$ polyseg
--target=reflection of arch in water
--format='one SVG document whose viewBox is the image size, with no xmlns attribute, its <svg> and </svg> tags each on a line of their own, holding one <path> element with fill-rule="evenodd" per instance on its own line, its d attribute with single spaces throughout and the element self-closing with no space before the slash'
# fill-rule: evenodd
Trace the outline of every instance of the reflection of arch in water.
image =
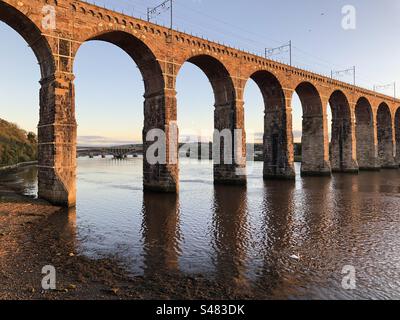
<svg viewBox="0 0 400 320">
<path fill-rule="evenodd" d="M 262 214 L 262 220 L 260 226 L 260 255 L 262 262 L 260 273 L 257 277 L 256 282 L 258 286 L 262 289 L 265 294 L 272 293 L 275 289 L 281 285 L 283 281 L 281 272 L 282 268 L 281 262 L 283 258 L 289 254 L 288 250 L 291 242 L 291 230 L 293 223 L 293 217 L 295 205 L 294 198 L 295 181 L 284 181 L 278 182 L 264 181 L 264 190 Z"/>
<path fill-rule="evenodd" d="M 58 233 L 63 241 L 65 243 L 69 243 L 73 250 L 68 252 L 68 253 L 72 252 L 76 252 L 77 240 L 76 238 L 77 234 L 77 222 L 76 207 L 68 208 L 62 209 L 61 214 L 57 214 L 54 216 L 55 222 L 60 231 Z"/>
<path fill-rule="evenodd" d="M 338 175 L 331 178 L 321 179 L 316 180 L 312 179 L 306 179 L 302 181 L 302 191 L 295 200 L 296 202 L 295 212 L 298 212 L 302 214 L 296 214 L 293 223 L 294 226 L 292 235 L 292 239 L 297 243 L 304 243 L 305 248 L 309 245 L 313 245 L 306 242 L 314 235 L 321 232 L 321 225 L 325 224 L 329 225 L 333 219 L 335 202 L 334 202 L 333 198 L 335 183 L 344 179 L 342 175 Z M 354 176 L 349 174 L 348 178 L 352 178 Z M 321 233 L 321 237 L 328 236 Z"/>
<path fill-rule="evenodd" d="M 246 188 L 231 186 L 215 186 L 214 192 L 213 241 L 212 245 L 216 254 L 215 259 L 217 278 L 222 282 L 229 286 L 239 289 L 246 285 L 246 252 L 248 236 L 247 207 L 247 193 Z"/>
<path fill-rule="evenodd" d="M 142 212 L 143 216 L 142 225 L 142 234 L 144 245 L 144 271 L 146 276 L 151 276 L 165 272 L 178 271 L 179 246 L 180 242 L 179 219 L 179 201 L 177 196 L 173 194 L 155 194 L 145 192 L 143 198 L 143 207 Z"/>
</svg>

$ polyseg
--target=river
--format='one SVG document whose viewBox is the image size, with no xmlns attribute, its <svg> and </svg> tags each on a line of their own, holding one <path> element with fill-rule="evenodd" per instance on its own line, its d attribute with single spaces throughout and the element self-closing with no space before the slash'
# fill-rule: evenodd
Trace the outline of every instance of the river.
<svg viewBox="0 0 400 320">
<path fill-rule="evenodd" d="M 400 299 L 400 170 L 383 170 L 379 172 L 362 172 L 358 175 L 334 174 L 332 178 L 300 177 L 298 164 L 296 181 L 262 181 L 262 162 L 249 163 L 248 187 L 232 186 L 214 186 L 212 178 L 212 162 L 180 159 L 180 196 L 168 194 L 142 193 L 142 158 L 131 158 L 124 160 L 79 158 L 78 164 L 76 222 L 76 252 L 94 259 L 108 257 L 123 265 L 134 275 L 148 275 L 170 270 L 189 275 L 200 275 L 247 288 L 266 289 L 266 296 L 273 298 L 354 299 Z M 36 167 L 28 167 L 3 177 L 3 181 L 18 188 L 26 195 L 35 196 L 37 192 Z M 344 266 L 355 267 L 355 289 L 347 290 L 342 285 Z"/>
</svg>

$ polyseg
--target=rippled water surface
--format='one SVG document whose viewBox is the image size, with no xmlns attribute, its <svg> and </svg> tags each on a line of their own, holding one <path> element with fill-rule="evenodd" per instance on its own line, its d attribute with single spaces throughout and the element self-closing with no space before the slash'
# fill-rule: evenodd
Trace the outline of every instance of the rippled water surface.
<svg viewBox="0 0 400 320">
<path fill-rule="evenodd" d="M 123 264 L 134 274 L 150 274 L 164 270 L 178 271 L 187 274 L 198 274 L 247 287 L 268 288 L 268 296 L 274 298 L 400 298 L 400 170 L 384 170 L 380 172 L 363 172 L 358 175 L 335 174 L 332 178 L 298 178 L 294 181 L 262 181 L 262 162 L 251 165 L 247 187 L 214 186 L 212 182 L 212 162 L 181 159 L 180 195 L 146 193 L 142 191 L 142 161 L 139 157 L 121 161 L 109 159 L 78 159 L 78 169 L 76 221 L 78 252 L 93 258 L 110 257 Z M 26 168 L 8 178 L 9 182 L 22 187 L 27 194 L 36 194 L 36 168 Z M 342 269 L 347 264 L 356 268 L 356 290 L 349 291 L 342 288 Z"/>
</svg>

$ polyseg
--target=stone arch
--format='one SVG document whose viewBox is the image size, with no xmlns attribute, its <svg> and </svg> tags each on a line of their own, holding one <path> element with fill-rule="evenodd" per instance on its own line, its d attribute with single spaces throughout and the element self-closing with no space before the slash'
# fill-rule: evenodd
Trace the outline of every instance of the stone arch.
<svg viewBox="0 0 400 320">
<path fill-rule="evenodd" d="M 393 142 L 393 137 L 392 118 L 389 106 L 384 102 L 379 105 L 377 112 L 377 125 L 378 147 L 378 154 L 380 166 L 383 168 L 390 168 L 394 167 Z"/>
<path fill-rule="evenodd" d="M 49 77 L 55 72 L 55 64 L 51 48 L 46 38 L 43 36 L 41 31 L 37 25 L 23 13 L 10 5 L 2 1 L 0 4 L 0 20 L 8 25 L 24 38 L 24 39 L 32 49 L 37 59 L 40 66 L 42 80 Z"/>
<path fill-rule="evenodd" d="M 195 65 L 202 70 L 209 80 L 213 89 L 215 100 L 215 105 L 216 109 L 226 106 L 231 106 L 236 99 L 236 95 L 234 85 L 231 77 L 228 70 L 223 63 L 214 57 L 209 55 L 202 54 L 191 57 L 185 61 L 191 63 Z"/>
<path fill-rule="evenodd" d="M 377 168 L 376 157 L 376 149 L 374 139 L 374 128 L 373 113 L 371 105 L 367 98 L 363 97 L 358 99 L 355 108 L 356 130 L 357 160 L 360 170 L 369 170 Z"/>
<path fill-rule="evenodd" d="M 96 40 L 110 43 L 118 47 L 127 53 L 136 64 L 143 78 L 144 86 L 144 121 L 142 135 L 144 153 L 143 170 L 143 183 L 144 189 L 152 191 L 170 192 L 174 193 L 178 191 L 178 187 L 177 145 L 169 145 L 169 136 L 175 134 L 176 125 L 174 123 L 176 120 L 176 103 L 175 92 L 167 89 L 173 89 L 172 80 L 166 83 L 168 78 L 163 74 L 167 72 L 173 74 L 173 64 L 164 65 L 164 63 L 161 65 L 154 51 L 144 42 L 137 37 L 125 31 L 108 30 L 97 34 L 89 36 L 83 42 Z M 153 163 L 147 159 L 147 151 L 157 138 L 147 136 L 153 129 L 157 129 L 165 134 L 165 145 L 169 148 L 164 148 L 165 156 L 161 162 Z M 168 71 L 164 70 L 165 67 Z"/>
<path fill-rule="evenodd" d="M 270 72 L 264 70 L 260 70 L 253 73 L 250 77 L 258 86 L 262 94 L 264 101 L 264 123 L 263 146 L 264 168 L 263 172 L 264 178 L 293 178 L 295 174 L 293 164 L 289 159 L 288 144 L 287 116 L 285 95 L 280 81 Z"/>
<path fill-rule="evenodd" d="M 48 40 L 42 33 L 39 26 L 22 12 L 10 5 L 2 1 L 0 5 L 0 21 L 4 22 L 22 36 L 34 53 L 39 63 L 41 76 L 40 84 L 41 84 L 39 104 L 40 111 L 38 129 L 38 196 L 58 205 L 73 206 L 75 202 L 75 138 L 74 108 L 72 99 L 73 93 L 73 88 L 69 81 L 69 75 L 58 73 L 53 50 Z M 23 9 L 31 13 L 32 9 L 26 5 Z"/>
<path fill-rule="evenodd" d="M 203 54 L 198 54 L 190 57 L 180 64 L 182 65 L 186 62 L 193 64 L 202 70 L 210 82 L 214 95 L 215 102 L 214 107 L 214 127 L 215 131 L 214 136 L 213 150 L 214 170 L 214 183 L 219 184 L 231 183 L 240 184 L 245 184 L 246 179 L 244 171 L 245 165 L 245 139 L 243 103 L 239 104 L 237 99 L 235 86 L 231 76 L 226 66 L 220 61 L 211 55 Z M 225 137 L 227 132 L 229 132 L 229 138 Z"/>
<path fill-rule="evenodd" d="M 358 166 L 355 159 L 355 156 L 353 157 L 355 142 L 353 138 L 353 126 L 350 105 L 346 96 L 342 91 L 336 90 L 331 95 L 329 99 L 329 103 L 332 113 L 331 135 L 330 152 L 330 158 L 332 171 L 345 172 L 358 172 Z"/>
<path fill-rule="evenodd" d="M 97 41 L 101 41 L 113 44 L 120 48 L 128 54 L 137 65 L 143 77 L 145 88 L 145 96 L 152 95 L 164 90 L 165 84 L 162 68 L 155 55 L 151 49 L 145 43 L 135 36 L 130 33 L 123 31 L 108 30 L 90 37 L 82 42 Z"/>
<path fill-rule="evenodd" d="M 396 150 L 396 165 L 399 165 L 400 163 L 400 107 L 398 107 L 395 113 L 394 120 L 395 132 Z"/>
<path fill-rule="evenodd" d="M 295 90 L 300 99 L 303 111 L 302 132 L 302 162 L 301 171 L 302 175 L 330 175 L 331 172 L 329 162 L 328 147 L 328 143 L 324 128 L 324 116 L 321 97 L 316 87 L 311 82 L 302 82 L 297 86 Z"/>
</svg>

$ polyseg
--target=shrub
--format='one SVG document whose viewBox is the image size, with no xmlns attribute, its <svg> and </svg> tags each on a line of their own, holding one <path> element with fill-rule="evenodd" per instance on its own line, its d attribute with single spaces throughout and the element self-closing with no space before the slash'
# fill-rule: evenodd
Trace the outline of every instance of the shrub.
<svg viewBox="0 0 400 320">
<path fill-rule="evenodd" d="M 37 160 L 37 139 L 36 135 L 32 132 L 27 132 L 19 128 L 16 124 L 10 123 L 0 118 L 0 166 L 13 165 L 22 162 L 32 161 Z"/>
</svg>

